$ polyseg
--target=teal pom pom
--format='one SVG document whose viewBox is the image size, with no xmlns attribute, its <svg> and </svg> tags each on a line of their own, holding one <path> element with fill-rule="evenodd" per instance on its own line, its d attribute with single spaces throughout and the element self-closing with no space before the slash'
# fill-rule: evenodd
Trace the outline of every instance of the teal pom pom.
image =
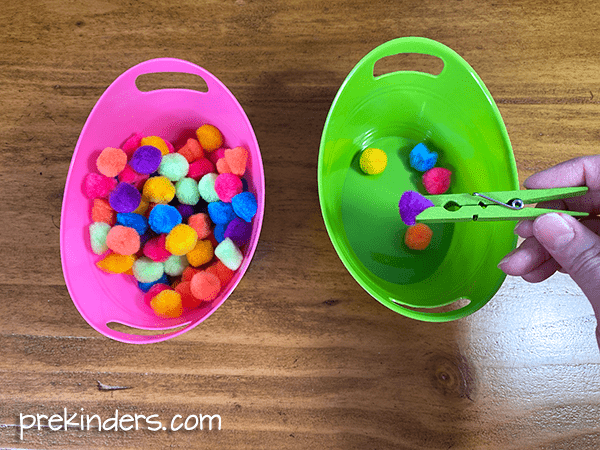
<svg viewBox="0 0 600 450">
<path fill-rule="evenodd" d="M 108 249 L 106 242 L 107 235 L 111 228 L 109 224 L 102 222 L 95 222 L 89 225 L 90 238 L 90 242 L 93 252 L 98 255 L 105 253 Z"/>
<path fill-rule="evenodd" d="M 235 244 L 230 238 L 226 238 L 214 249 L 215 256 L 227 267 L 232 270 L 237 270 L 240 266 L 243 260 L 243 256 L 241 252 Z"/>
<path fill-rule="evenodd" d="M 179 181 L 187 175 L 189 168 L 189 164 L 185 157 L 178 153 L 170 153 L 163 156 L 158 169 L 158 173 L 173 182 Z"/>
<path fill-rule="evenodd" d="M 164 267 L 163 263 L 159 262 L 154 262 L 149 258 L 144 256 L 136 260 L 133 265 L 132 269 L 135 279 L 140 282 L 144 283 L 148 283 L 153 282 L 161 278 L 164 274 Z"/>
<path fill-rule="evenodd" d="M 175 184 L 176 190 L 176 196 L 180 203 L 188 205 L 195 205 L 199 202 L 200 196 L 198 189 L 198 183 L 193 179 L 187 177 L 180 180 Z"/>
<path fill-rule="evenodd" d="M 184 270 L 189 264 L 186 255 L 181 256 L 173 255 L 167 259 L 164 263 L 164 270 L 167 275 L 174 276 L 178 276 L 182 274 Z"/>
<path fill-rule="evenodd" d="M 216 192 L 214 187 L 216 179 L 218 175 L 214 173 L 210 173 L 203 176 L 200 180 L 198 186 L 198 190 L 201 197 L 207 202 L 216 202 L 220 200 Z"/>
<path fill-rule="evenodd" d="M 141 282 L 138 282 L 138 288 L 144 292 L 148 292 L 153 285 L 158 284 L 169 284 L 169 281 L 166 274 L 163 274 L 163 276 L 157 280 L 152 282 L 145 283 Z"/>
</svg>

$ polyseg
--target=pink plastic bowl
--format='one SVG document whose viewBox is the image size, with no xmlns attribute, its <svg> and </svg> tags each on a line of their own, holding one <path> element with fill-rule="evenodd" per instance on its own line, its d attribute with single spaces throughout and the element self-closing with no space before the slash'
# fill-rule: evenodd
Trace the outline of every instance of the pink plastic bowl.
<svg viewBox="0 0 600 450">
<path fill-rule="evenodd" d="M 264 215 L 264 174 L 260 150 L 252 127 L 243 109 L 228 89 L 208 71 L 187 61 L 169 58 L 161 58 L 140 63 L 119 76 L 107 89 L 93 108 L 83 128 L 73 154 L 66 182 L 61 214 L 60 243 L 62 266 L 67 287 L 75 305 L 82 316 L 94 329 L 108 337 L 125 343 L 150 343 L 163 341 L 181 334 L 196 326 L 211 315 L 227 298 L 238 284 L 248 267 L 257 245 Z M 106 147 L 118 147 L 135 132 L 164 137 L 177 147 L 193 136 L 196 129 L 206 123 L 216 126 L 224 135 L 224 147 L 244 146 L 249 152 L 250 156 L 245 177 L 249 190 L 257 196 L 258 210 L 253 220 L 252 237 L 244 252 L 244 260 L 231 282 L 216 299 L 175 319 L 158 318 L 143 300 L 143 294 L 132 276 L 103 273 L 95 264 L 103 257 L 93 254 L 89 241 L 89 233 L 91 201 L 83 195 L 83 181 L 86 174 L 94 170 L 95 156 Z M 205 92 L 183 89 L 165 89 L 143 92 L 136 87 L 136 80 L 140 75 L 157 72 L 177 72 L 199 75 L 205 82 L 209 91 Z M 114 330 L 106 325 L 112 322 L 143 330 L 157 331 L 138 335 Z"/>
</svg>

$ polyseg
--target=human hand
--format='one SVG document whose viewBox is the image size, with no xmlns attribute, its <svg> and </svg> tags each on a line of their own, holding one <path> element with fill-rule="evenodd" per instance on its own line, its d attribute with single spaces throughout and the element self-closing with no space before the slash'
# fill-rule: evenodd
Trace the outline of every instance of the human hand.
<svg viewBox="0 0 600 450">
<path fill-rule="evenodd" d="M 600 217 L 592 217 L 600 213 L 600 155 L 576 158 L 562 163 L 533 175 L 524 182 L 525 187 L 529 189 L 581 186 L 587 186 L 590 190 L 583 196 L 540 203 L 537 207 L 588 212 L 593 216 L 580 221 L 567 214 L 553 213 L 542 215 L 534 221 L 522 221 L 517 224 L 515 233 L 526 239 L 517 249 L 510 253 L 497 265 L 508 275 L 519 276 L 529 282 L 540 282 L 554 274 L 557 270 L 569 274 L 589 299 L 600 324 Z M 597 336 L 600 345 L 600 333 L 597 329 Z"/>
</svg>

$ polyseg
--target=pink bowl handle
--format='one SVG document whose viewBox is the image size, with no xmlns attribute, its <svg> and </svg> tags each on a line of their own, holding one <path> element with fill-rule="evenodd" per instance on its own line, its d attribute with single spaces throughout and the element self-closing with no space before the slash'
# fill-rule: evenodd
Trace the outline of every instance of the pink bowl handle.
<svg viewBox="0 0 600 450">
<path fill-rule="evenodd" d="M 117 318 L 118 314 L 110 314 L 104 317 L 98 317 L 97 310 L 93 322 L 88 321 L 97 331 L 115 340 L 126 343 L 139 344 L 154 343 L 163 341 L 181 334 L 192 328 L 196 325 L 193 321 L 190 321 L 160 328 L 144 329 L 149 332 L 158 331 L 158 334 L 132 334 L 112 329 L 108 327 L 108 323 L 118 323 L 133 328 L 143 330 L 132 324 L 126 319 L 121 320 Z M 161 333 L 162 331 L 177 328 L 174 332 Z"/>
<path fill-rule="evenodd" d="M 204 80 L 209 91 L 203 94 L 220 95 L 230 95 L 225 85 L 221 82 L 209 72 L 199 66 L 184 60 L 173 58 L 157 58 L 140 63 L 124 72 L 114 81 L 110 87 L 111 90 L 116 89 L 126 94 L 147 94 L 138 89 L 135 82 L 139 76 L 146 74 L 161 72 L 187 73 L 199 76 Z"/>
</svg>

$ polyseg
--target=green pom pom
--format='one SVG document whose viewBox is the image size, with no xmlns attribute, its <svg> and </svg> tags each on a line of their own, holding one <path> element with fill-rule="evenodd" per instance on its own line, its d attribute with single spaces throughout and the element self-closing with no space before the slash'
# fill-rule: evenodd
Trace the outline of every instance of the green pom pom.
<svg viewBox="0 0 600 450">
<path fill-rule="evenodd" d="M 95 254 L 100 255 L 104 253 L 109 249 L 106 243 L 107 235 L 111 228 L 109 224 L 102 222 L 95 222 L 89 225 L 90 241 L 92 250 Z"/>
<path fill-rule="evenodd" d="M 181 275 L 186 267 L 188 267 L 189 263 L 185 255 L 181 256 L 173 255 L 167 259 L 164 263 L 164 270 L 167 275 L 173 276 L 177 276 Z"/>
<path fill-rule="evenodd" d="M 216 179 L 218 175 L 215 173 L 210 173 L 203 176 L 199 182 L 198 186 L 198 190 L 201 197 L 208 203 L 220 201 L 219 197 L 216 192 L 214 187 Z"/>
<path fill-rule="evenodd" d="M 175 182 L 179 181 L 187 175 L 189 168 L 189 164 L 185 157 L 178 153 L 170 153 L 163 156 L 158 170 L 159 174 L 169 179 L 170 181 Z"/>
<path fill-rule="evenodd" d="M 195 205 L 198 203 L 200 196 L 198 189 L 198 184 L 194 179 L 186 177 L 180 180 L 176 184 L 176 196 L 180 203 L 190 205 Z"/>
<path fill-rule="evenodd" d="M 237 270 L 241 264 L 243 259 L 243 256 L 241 252 L 235 244 L 230 238 L 226 238 L 214 249 L 215 256 L 227 267 L 232 270 Z"/>
<path fill-rule="evenodd" d="M 155 262 L 147 257 L 141 257 L 135 261 L 132 268 L 134 276 L 138 282 L 147 283 L 153 282 L 159 279 L 163 276 L 164 272 L 164 264 L 160 262 Z"/>
</svg>

